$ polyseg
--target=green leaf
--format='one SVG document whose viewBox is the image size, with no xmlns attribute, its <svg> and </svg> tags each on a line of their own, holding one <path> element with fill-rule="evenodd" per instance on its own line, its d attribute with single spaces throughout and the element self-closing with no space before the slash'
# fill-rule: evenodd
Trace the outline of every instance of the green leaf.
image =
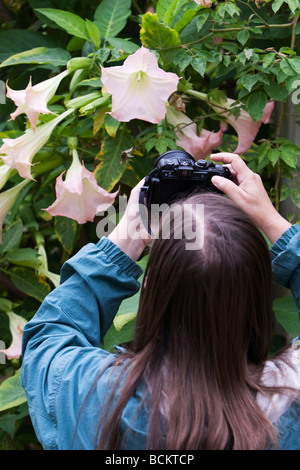
<svg viewBox="0 0 300 470">
<path fill-rule="evenodd" d="M 296 155 L 291 155 L 293 154 L 286 153 L 283 151 L 281 151 L 280 157 L 288 166 L 292 168 L 296 168 L 297 160 L 297 159 Z"/>
<path fill-rule="evenodd" d="M 57 66 L 66 65 L 71 58 L 70 53 L 60 48 L 55 48 L 39 47 L 27 51 L 15 54 L 11 56 L 7 59 L 1 63 L 0 67 L 4 67 L 16 65 L 21 64 L 28 64 L 32 63 L 39 64 L 51 64 Z"/>
<path fill-rule="evenodd" d="M 270 149 L 267 155 L 269 160 L 272 164 L 274 167 L 277 162 L 280 156 L 280 150 L 278 149 Z"/>
<path fill-rule="evenodd" d="M 3 413 L 0 417 L 0 428 L 8 434 L 12 440 L 14 437 L 15 431 L 17 430 L 16 425 L 18 420 L 19 421 L 26 416 L 28 416 L 28 407 L 27 403 L 23 403 L 14 410 L 14 412 Z"/>
<path fill-rule="evenodd" d="M 11 312 L 13 309 L 13 303 L 10 301 L 6 299 L 0 298 L 0 311 L 6 312 Z"/>
<path fill-rule="evenodd" d="M 202 57 L 198 57 L 200 56 L 193 58 L 191 64 L 195 71 L 199 73 L 200 74 L 203 78 L 206 70 L 206 60 Z"/>
<path fill-rule="evenodd" d="M 263 69 L 267 68 L 273 61 L 275 57 L 275 53 L 269 53 L 265 55 L 263 59 Z"/>
<path fill-rule="evenodd" d="M 267 103 L 267 96 L 265 92 L 259 91 L 261 92 L 256 92 L 250 95 L 246 103 L 247 110 L 250 115 L 255 122 L 257 122 L 261 119 L 263 112 L 264 109 Z"/>
<path fill-rule="evenodd" d="M 178 32 L 171 28 L 159 22 L 158 16 L 157 14 L 153 14 L 149 13 L 144 14 L 142 20 L 142 26 L 140 32 L 140 38 L 144 46 L 150 49 L 158 50 L 161 54 L 163 61 L 167 61 L 167 58 L 164 54 L 164 49 L 171 48 L 175 46 L 180 45 L 180 41 L 179 37 Z"/>
<path fill-rule="evenodd" d="M 291 198 L 295 205 L 300 208 L 300 193 L 299 189 L 296 189 L 291 192 Z"/>
<path fill-rule="evenodd" d="M 237 40 L 243 45 L 245 45 L 247 42 L 250 36 L 250 34 L 248 30 L 241 30 L 243 31 L 239 31 L 237 35 Z"/>
<path fill-rule="evenodd" d="M 289 64 L 297 74 L 300 74 L 300 58 L 298 57 L 294 57 L 290 59 L 288 59 Z"/>
<path fill-rule="evenodd" d="M 63 247 L 68 253 L 72 252 L 75 244 L 77 232 L 77 222 L 74 220 L 66 217 L 60 216 L 55 217 L 54 227 L 55 233 L 58 239 Z"/>
<path fill-rule="evenodd" d="M 286 0 L 286 4 L 287 3 L 289 7 L 293 14 L 294 12 L 295 14 L 296 9 L 299 8 L 299 1 L 297 0 Z"/>
<path fill-rule="evenodd" d="M 281 297 L 274 300 L 273 305 L 273 309 L 277 320 L 285 329 L 288 334 L 292 336 L 296 336 L 300 334 L 299 316 L 297 307 L 295 301 L 292 297 Z"/>
<path fill-rule="evenodd" d="M 109 136 L 114 138 L 116 135 L 121 123 L 110 115 L 108 114 L 106 114 L 104 120 L 104 125 L 105 129 Z"/>
<path fill-rule="evenodd" d="M 134 336 L 135 320 L 139 305 L 140 289 L 136 294 L 124 300 L 121 304 L 117 314 L 114 320 L 113 324 L 104 337 L 103 346 L 108 351 L 112 349 L 114 345 L 119 345 L 119 344 L 128 342 L 132 340 Z M 136 263 L 145 271 L 149 256 L 150 255 L 146 255 L 139 261 Z M 143 282 L 144 272 L 138 280 L 141 284 Z"/>
<path fill-rule="evenodd" d="M 6 379 L 0 386 L 0 412 L 20 405 L 26 402 L 26 397 L 25 392 L 23 388 L 20 383 L 21 368 L 13 376 Z"/>
<path fill-rule="evenodd" d="M 15 223 L 8 228 L 3 234 L 2 240 L 2 244 L 0 246 L 0 252 L 3 253 L 7 252 L 7 251 L 18 247 L 22 236 L 24 227 L 22 222 L 19 218 Z"/>
<path fill-rule="evenodd" d="M 174 58 L 174 64 L 177 65 L 178 65 L 179 69 L 181 72 L 187 68 L 193 59 L 193 57 L 189 51 L 185 50 L 181 50 L 177 52 Z"/>
<path fill-rule="evenodd" d="M 285 200 L 290 196 L 291 190 L 291 184 L 286 183 L 285 185 L 284 183 L 280 189 L 280 202 Z"/>
<path fill-rule="evenodd" d="M 94 43 L 97 48 L 101 47 L 100 46 L 100 39 L 101 37 L 99 29 L 95 23 L 87 19 L 86 20 L 86 26 L 88 34 L 90 38 Z"/>
<path fill-rule="evenodd" d="M 178 20 L 174 26 L 174 29 L 179 33 L 190 23 L 196 14 L 196 10 L 190 9 L 186 11 L 185 11 L 179 21 Z M 200 15 L 196 24 L 199 32 L 201 29 L 209 15 L 210 14 L 205 14 L 207 15 Z M 201 23 L 200 18 L 203 16 L 204 21 Z"/>
<path fill-rule="evenodd" d="M 249 91 L 251 91 L 253 87 L 257 82 L 258 81 L 258 77 L 257 74 L 254 74 L 250 75 L 243 75 L 241 79 L 241 82 L 244 87 Z"/>
<path fill-rule="evenodd" d="M 274 13 L 278 13 L 277 12 L 281 7 L 285 1 L 286 0 L 274 0 L 272 3 L 272 11 L 273 9 Z"/>
<path fill-rule="evenodd" d="M 220 3 L 217 8 L 217 12 L 221 19 L 224 19 L 225 16 L 228 15 L 232 18 L 235 15 L 239 16 L 240 14 L 240 9 L 232 2 L 220 2 Z"/>
<path fill-rule="evenodd" d="M 21 248 L 15 249 L 8 251 L 5 257 L 6 260 L 11 263 L 14 264 L 21 266 L 29 267 L 35 269 L 36 269 L 41 265 L 41 261 L 39 255 L 37 251 L 33 249 L 28 247 L 29 248 Z"/>
<path fill-rule="evenodd" d="M 118 35 L 124 28 L 131 13 L 131 0 L 103 0 L 96 9 L 94 17 L 94 21 L 99 29 L 102 37 L 106 38 L 110 37 L 114 37 Z"/>
<path fill-rule="evenodd" d="M 169 26 L 171 26 L 176 15 L 181 8 L 186 2 L 186 0 L 159 0 L 156 7 L 156 12 L 159 18 L 163 20 L 163 22 Z"/>
<path fill-rule="evenodd" d="M 291 142 L 292 143 L 283 143 L 280 147 L 280 157 L 288 166 L 292 168 L 296 168 L 297 164 L 297 156 L 300 152 L 300 151 L 299 147 Z"/>
<path fill-rule="evenodd" d="M 271 98 L 277 101 L 284 101 L 287 99 L 288 93 L 287 89 L 281 85 L 278 85 L 280 84 L 274 82 L 269 85 L 265 86 L 264 90 L 265 90 L 270 97 Z"/>
<path fill-rule="evenodd" d="M 206 22 L 210 15 L 209 13 L 201 13 L 197 19 L 196 24 L 198 32 L 200 31 Z"/>
<path fill-rule="evenodd" d="M 283 73 L 288 76 L 294 76 L 295 74 L 294 68 L 292 66 L 289 59 L 285 58 L 283 58 L 280 62 L 280 68 Z"/>
<path fill-rule="evenodd" d="M 115 48 L 118 49 L 127 54 L 132 54 L 138 50 L 139 46 L 131 41 L 125 39 L 119 38 L 113 38 L 109 37 L 111 38 L 107 38 L 107 42 Z"/>
<path fill-rule="evenodd" d="M 135 327 L 135 316 L 132 316 L 130 321 L 127 321 L 123 327 L 120 331 L 117 330 L 114 324 L 112 324 L 105 336 L 101 345 L 104 350 L 111 351 L 115 345 L 119 345 L 123 343 L 127 343 L 133 340 Z"/>
<path fill-rule="evenodd" d="M 51 38 L 48 36 L 36 31 L 26 30 L 10 29 L 12 30 L 0 31 L 0 62 L 5 60 L 14 54 L 15 54 L 38 47 L 55 47 L 58 45 L 56 40 Z"/>
<path fill-rule="evenodd" d="M 51 291 L 49 284 L 40 276 L 34 271 L 30 269 L 18 267 L 13 267 L 6 272 L 10 276 L 12 281 L 17 288 L 24 293 L 42 302 L 46 296 Z"/>
<path fill-rule="evenodd" d="M 34 10 L 44 15 L 48 18 L 54 22 L 61 28 L 65 30 L 69 34 L 89 41 L 89 36 L 87 27 L 85 21 L 79 16 L 73 13 L 57 9 L 47 8 L 43 8 Z"/>
<path fill-rule="evenodd" d="M 101 162 L 96 168 L 94 172 L 96 178 L 99 185 L 108 191 L 111 191 L 118 182 L 125 171 L 127 166 L 127 162 L 122 162 L 121 156 L 122 152 L 131 148 L 133 143 L 131 137 L 126 132 L 124 127 L 119 129 L 115 138 L 107 137 L 102 144 L 100 152 L 98 156 Z"/>
</svg>

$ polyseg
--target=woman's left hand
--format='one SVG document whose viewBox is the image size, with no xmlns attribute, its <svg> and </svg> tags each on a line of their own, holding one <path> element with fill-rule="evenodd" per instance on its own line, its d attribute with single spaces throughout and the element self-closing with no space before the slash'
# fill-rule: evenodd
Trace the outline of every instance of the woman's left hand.
<svg viewBox="0 0 300 470">
<path fill-rule="evenodd" d="M 144 183 L 144 178 L 132 189 L 125 212 L 118 224 L 108 237 L 115 244 L 132 259 L 135 261 L 139 258 L 146 245 L 150 244 L 152 242 L 152 238 L 146 229 L 140 214 L 141 209 L 145 210 L 144 214 L 146 214 L 146 208 L 144 206 L 140 207 L 139 200 L 140 190 Z"/>
</svg>

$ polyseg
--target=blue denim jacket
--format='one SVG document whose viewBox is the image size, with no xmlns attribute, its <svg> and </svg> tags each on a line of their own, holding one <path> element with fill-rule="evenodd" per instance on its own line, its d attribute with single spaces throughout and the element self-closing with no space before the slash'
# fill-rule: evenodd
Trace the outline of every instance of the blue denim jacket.
<svg viewBox="0 0 300 470">
<path fill-rule="evenodd" d="M 44 449 L 94 449 L 95 441 L 95 433 L 108 393 L 107 387 L 112 390 L 113 385 L 110 373 L 114 355 L 100 348 L 101 339 L 108 330 L 122 301 L 137 292 L 139 288 L 138 278 L 142 273 L 141 268 L 107 238 L 103 238 L 96 244 L 89 244 L 84 247 L 63 266 L 61 273 L 61 285 L 48 295 L 33 318 L 25 327 L 23 335 L 23 360 L 21 382 L 26 392 L 30 414 L 36 434 Z M 277 281 L 290 288 L 300 310 L 300 226 L 293 226 L 274 244 L 271 250 L 274 276 Z M 147 425 L 147 411 L 145 407 L 139 409 L 144 395 L 143 383 L 128 402 L 123 413 L 121 423 L 121 435 L 127 435 L 125 448 L 131 450 L 146 449 Z M 282 413 L 275 423 L 278 427 L 280 449 L 300 449 L 300 408 L 294 403 L 283 408 Z M 293 377 L 298 383 L 300 391 L 300 365 Z M 108 365 L 99 381 L 98 373 Z M 118 389 L 122 387 L 123 376 Z"/>
</svg>

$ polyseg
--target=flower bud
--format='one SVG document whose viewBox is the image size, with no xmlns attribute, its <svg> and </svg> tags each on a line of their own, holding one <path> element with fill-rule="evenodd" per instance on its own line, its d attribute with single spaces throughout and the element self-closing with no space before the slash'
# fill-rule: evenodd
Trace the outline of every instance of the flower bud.
<svg viewBox="0 0 300 470">
<path fill-rule="evenodd" d="M 69 72 L 73 72 L 79 69 L 84 69 L 90 67 L 92 64 L 92 59 L 85 57 L 77 57 L 70 59 L 67 64 L 67 69 Z"/>
</svg>

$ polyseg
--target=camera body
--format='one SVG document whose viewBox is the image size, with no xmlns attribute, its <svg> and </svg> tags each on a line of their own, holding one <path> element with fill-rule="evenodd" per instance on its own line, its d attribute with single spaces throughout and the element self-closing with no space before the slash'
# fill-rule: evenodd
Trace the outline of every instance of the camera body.
<svg viewBox="0 0 300 470">
<path fill-rule="evenodd" d="M 161 155 L 156 161 L 152 170 L 146 177 L 140 195 L 140 201 L 150 210 L 152 204 L 157 204 L 170 203 L 181 195 L 187 195 L 195 191 L 211 191 L 219 193 L 221 192 L 212 184 L 211 179 L 215 175 L 224 177 L 228 179 L 232 179 L 232 175 L 227 167 L 204 160 L 195 161 L 193 157 L 188 153 L 182 150 L 170 150 Z"/>
</svg>

